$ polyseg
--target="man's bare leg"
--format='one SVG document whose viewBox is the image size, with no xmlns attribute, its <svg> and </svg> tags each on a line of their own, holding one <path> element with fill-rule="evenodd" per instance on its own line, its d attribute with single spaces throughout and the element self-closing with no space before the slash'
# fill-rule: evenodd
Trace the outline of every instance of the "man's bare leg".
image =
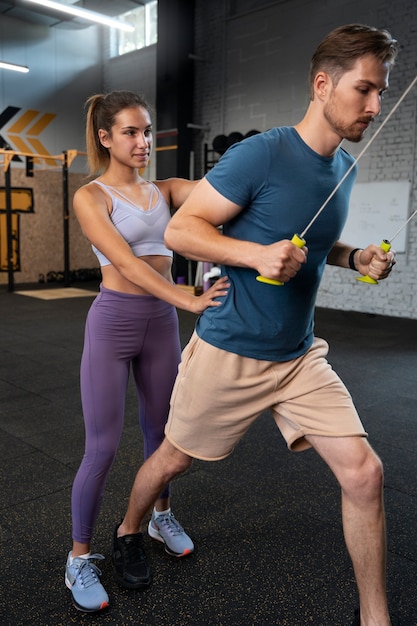
<svg viewBox="0 0 417 626">
<path fill-rule="evenodd" d="M 165 438 L 161 445 L 147 461 L 142 465 L 137 474 L 132 488 L 126 513 L 123 520 L 118 529 L 117 536 L 121 536 L 133 534 L 140 532 L 143 519 L 155 502 L 164 487 L 176 476 L 188 469 L 192 462 L 191 458 L 178 450 Z"/>
<path fill-rule="evenodd" d="M 360 598 L 361 626 L 390 626 L 391 622 L 389 617 L 386 593 L 386 548 L 385 517 L 383 501 L 383 473 L 382 464 L 365 439 L 361 437 L 345 437 L 341 438 L 310 436 L 309 441 L 334 473 L 342 488 L 342 515 L 345 540 L 353 565 Z"/>
<path fill-rule="evenodd" d="M 160 447 L 142 466 L 137 473 L 131 492 L 128 506 L 123 522 L 115 529 L 113 540 L 112 558 L 116 580 L 120 585 L 132 589 L 145 589 L 152 583 L 152 573 L 144 551 L 143 535 L 141 529 L 142 521 L 145 515 L 153 505 L 165 485 L 171 481 L 174 477 L 188 468 L 191 463 L 191 458 L 176 450 L 168 441 L 164 440 Z M 174 556 L 182 556 L 180 553 Z"/>
</svg>

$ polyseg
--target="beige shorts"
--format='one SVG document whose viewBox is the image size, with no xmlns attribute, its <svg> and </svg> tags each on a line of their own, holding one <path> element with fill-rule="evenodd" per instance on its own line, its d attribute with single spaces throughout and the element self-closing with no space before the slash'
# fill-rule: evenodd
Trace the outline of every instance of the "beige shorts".
<svg viewBox="0 0 417 626">
<path fill-rule="evenodd" d="M 310 447 L 305 435 L 340 436 L 367 436 L 348 391 L 327 360 L 328 343 L 316 337 L 310 350 L 303 356 L 287 362 L 273 362 L 244 357 L 217 348 L 199 339 L 195 331 L 182 355 L 182 359 L 171 399 L 171 408 L 165 431 L 166 437 L 174 446 L 192 457 L 204 460 L 219 460 L 229 455 L 251 425 L 262 412 L 269 409 L 289 448 L 298 452 Z"/>
</svg>

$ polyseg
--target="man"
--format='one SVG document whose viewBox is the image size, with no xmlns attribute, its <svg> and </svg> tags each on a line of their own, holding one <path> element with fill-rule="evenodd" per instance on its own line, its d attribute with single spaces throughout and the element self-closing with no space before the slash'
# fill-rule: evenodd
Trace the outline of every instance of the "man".
<svg viewBox="0 0 417 626">
<path fill-rule="evenodd" d="M 359 250 L 338 240 L 347 217 L 350 192 L 356 175 L 355 167 L 308 231 L 304 248 L 291 242 L 292 235 L 303 230 L 352 164 L 354 159 L 340 146 L 343 139 L 358 142 L 380 111 L 381 97 L 388 86 L 389 73 L 397 53 L 397 43 L 387 31 L 356 24 L 340 27 L 329 34 L 317 48 L 310 67 L 310 101 L 304 118 L 294 127 L 275 128 L 235 144 L 197 186 L 166 229 L 166 244 L 188 258 L 210 261 L 222 265 L 222 272 L 230 278 L 231 287 L 221 307 L 207 309 L 197 322 L 196 331 L 185 349 L 171 400 L 171 411 L 162 445 L 138 472 L 125 518 L 120 527 L 121 535 L 138 533 L 141 520 L 164 485 L 190 466 L 192 459 L 217 460 L 227 456 L 261 412 L 269 408 L 291 451 L 313 447 L 331 468 L 341 486 L 344 535 L 353 565 L 360 598 L 360 611 L 355 611 L 354 626 L 390 626 L 384 578 L 386 551 L 382 464 L 370 446 L 348 391 L 326 360 L 328 347 L 325 341 L 313 336 L 314 303 L 325 263 L 354 269 L 375 279 L 387 278 L 395 261 L 393 251 L 385 253 L 377 244 Z M 256 280 L 259 275 L 285 284 L 281 287 Z"/>
</svg>

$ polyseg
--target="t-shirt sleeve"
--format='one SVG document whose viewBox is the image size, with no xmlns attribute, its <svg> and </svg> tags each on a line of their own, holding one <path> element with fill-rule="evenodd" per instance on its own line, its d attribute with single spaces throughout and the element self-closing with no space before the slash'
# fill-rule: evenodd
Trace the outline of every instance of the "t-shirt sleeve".
<svg viewBox="0 0 417 626">
<path fill-rule="evenodd" d="M 265 173 L 269 163 L 268 152 L 258 134 L 257 136 L 245 139 L 238 143 L 232 145 L 220 159 L 218 163 L 206 174 L 206 179 L 219 193 L 232 202 L 242 207 L 246 207 L 257 193 L 265 180 Z"/>
</svg>

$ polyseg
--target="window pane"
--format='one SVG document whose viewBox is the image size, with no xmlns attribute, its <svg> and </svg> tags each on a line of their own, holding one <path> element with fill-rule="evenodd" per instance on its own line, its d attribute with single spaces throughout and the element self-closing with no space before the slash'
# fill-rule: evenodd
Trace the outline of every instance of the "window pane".
<svg viewBox="0 0 417 626">
<path fill-rule="evenodd" d="M 158 25 L 158 14 L 157 10 L 158 6 L 157 0 L 146 5 L 148 15 L 147 26 L 147 45 L 151 45 L 157 43 Z"/>
<path fill-rule="evenodd" d="M 112 29 L 112 39 L 114 43 L 113 52 L 114 56 L 125 54 L 134 50 L 139 49 L 157 42 L 157 0 L 156 0 L 124 14 L 119 17 L 120 20 L 133 26 L 135 30 L 132 32 L 126 32 L 115 29 Z"/>
</svg>

